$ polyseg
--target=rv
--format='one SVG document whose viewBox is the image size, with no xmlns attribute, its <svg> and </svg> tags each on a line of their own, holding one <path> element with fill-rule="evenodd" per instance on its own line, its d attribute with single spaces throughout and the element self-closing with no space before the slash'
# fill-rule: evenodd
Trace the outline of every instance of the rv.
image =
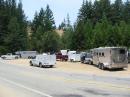
<svg viewBox="0 0 130 97">
<path fill-rule="evenodd" d="M 15 54 L 20 56 L 20 58 L 28 59 L 32 59 L 36 57 L 37 53 L 37 51 L 19 51 L 15 52 Z"/>
<path fill-rule="evenodd" d="M 30 61 L 30 65 L 33 66 L 45 67 L 46 66 L 53 67 L 56 63 L 56 55 L 53 55 L 43 54 L 41 55 L 37 55 L 36 58 L 35 58 Z"/>
<path fill-rule="evenodd" d="M 127 48 L 123 47 L 102 47 L 98 48 L 92 49 L 92 58 L 93 64 L 97 65 L 100 69 L 104 69 L 107 68 L 111 69 L 116 68 L 126 68 L 128 67 L 127 52 Z"/>
<path fill-rule="evenodd" d="M 81 55 L 75 51 L 69 51 L 68 54 L 68 61 L 75 62 L 79 62 L 80 61 L 80 57 Z"/>
</svg>

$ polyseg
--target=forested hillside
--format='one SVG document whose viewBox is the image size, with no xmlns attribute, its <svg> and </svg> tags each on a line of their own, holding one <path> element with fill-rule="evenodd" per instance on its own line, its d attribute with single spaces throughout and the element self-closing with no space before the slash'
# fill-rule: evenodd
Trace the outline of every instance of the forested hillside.
<svg viewBox="0 0 130 97">
<path fill-rule="evenodd" d="M 0 54 L 1 54 L 9 52 L 14 52 L 20 50 L 35 50 L 41 53 L 44 52 L 55 52 L 61 49 L 81 50 L 80 51 L 102 46 L 125 46 L 129 48 L 130 46 L 130 1 L 126 0 L 126 3 L 121 0 L 117 0 L 113 3 L 108 0 L 96 0 L 93 3 L 89 0 L 84 0 L 83 3 L 79 9 L 79 12 L 77 18 L 73 26 L 71 23 L 71 19 L 70 21 L 69 16 L 68 14 L 67 17 L 59 26 L 59 29 L 63 30 L 64 32 L 63 36 L 59 36 L 55 31 L 56 31 L 55 21 L 53 15 L 53 13 L 48 4 L 45 9 L 41 8 L 41 10 L 35 13 L 34 19 L 31 22 L 27 21 L 26 17 L 22 8 L 22 2 L 17 2 L 16 4 L 16 0 L 0 0 Z"/>
</svg>

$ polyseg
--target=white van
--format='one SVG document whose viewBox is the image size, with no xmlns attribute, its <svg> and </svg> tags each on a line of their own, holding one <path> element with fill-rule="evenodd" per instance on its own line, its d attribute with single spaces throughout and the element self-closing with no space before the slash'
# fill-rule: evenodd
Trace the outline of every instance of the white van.
<svg viewBox="0 0 130 97">
<path fill-rule="evenodd" d="M 92 49 L 92 58 L 93 64 L 97 65 L 100 69 L 109 68 L 109 69 L 116 68 L 126 68 L 128 67 L 127 52 L 127 48 L 123 47 L 102 47 L 98 48 Z"/>
<path fill-rule="evenodd" d="M 36 58 L 35 58 L 30 61 L 30 65 L 33 66 L 46 67 L 44 66 L 54 67 L 52 66 L 56 65 L 56 55 L 52 55 L 45 54 L 41 55 L 37 55 Z"/>
<path fill-rule="evenodd" d="M 75 51 L 69 51 L 68 54 L 68 61 L 75 62 L 79 62 L 80 61 L 80 57 L 81 55 Z"/>
</svg>

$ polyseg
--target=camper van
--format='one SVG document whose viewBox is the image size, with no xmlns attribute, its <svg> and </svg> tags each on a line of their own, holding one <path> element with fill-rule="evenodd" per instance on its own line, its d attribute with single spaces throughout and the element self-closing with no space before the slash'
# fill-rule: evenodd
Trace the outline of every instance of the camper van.
<svg viewBox="0 0 130 97">
<path fill-rule="evenodd" d="M 111 69 L 116 68 L 126 68 L 128 67 L 127 52 L 127 48 L 123 47 L 102 47 L 98 48 L 92 49 L 92 58 L 93 64 L 97 65 L 99 68 L 103 70 L 103 69 L 107 68 Z"/>
<path fill-rule="evenodd" d="M 43 54 L 41 55 L 37 55 L 36 58 L 35 58 L 30 61 L 30 65 L 33 66 L 45 67 L 46 66 L 53 67 L 56 63 L 56 55 L 53 55 Z"/>
</svg>

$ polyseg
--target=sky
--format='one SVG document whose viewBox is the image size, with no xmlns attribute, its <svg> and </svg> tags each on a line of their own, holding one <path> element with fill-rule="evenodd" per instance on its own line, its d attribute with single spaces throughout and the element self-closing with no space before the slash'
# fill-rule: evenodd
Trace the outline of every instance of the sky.
<svg viewBox="0 0 130 97">
<path fill-rule="evenodd" d="M 79 10 L 82 4 L 83 0 L 22 0 L 23 6 L 23 8 L 28 20 L 33 20 L 35 12 L 37 11 L 39 12 L 41 8 L 44 8 L 45 9 L 47 4 L 49 4 L 51 10 L 52 10 L 54 17 L 57 28 L 60 23 L 61 25 L 61 23 L 64 19 L 65 18 L 67 17 L 67 14 L 69 14 L 71 23 L 72 24 L 76 21 Z M 113 3 L 114 0 L 112 0 Z M 90 0 L 93 1 L 95 0 Z"/>
</svg>

